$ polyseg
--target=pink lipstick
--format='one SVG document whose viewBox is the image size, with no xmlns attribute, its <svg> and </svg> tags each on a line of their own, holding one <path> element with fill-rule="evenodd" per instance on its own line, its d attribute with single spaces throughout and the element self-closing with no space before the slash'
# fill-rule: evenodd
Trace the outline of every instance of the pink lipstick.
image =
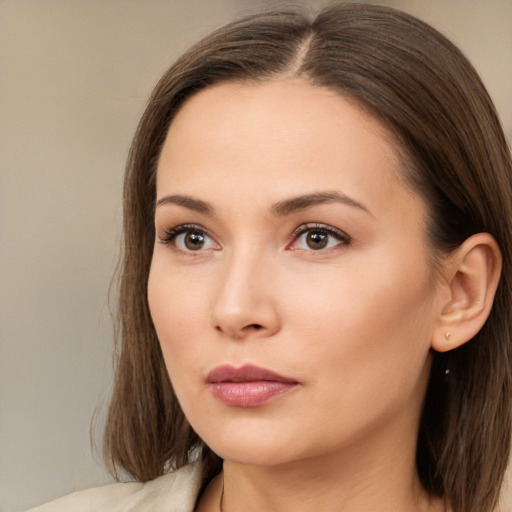
<svg viewBox="0 0 512 512">
<path fill-rule="evenodd" d="M 245 365 L 239 368 L 227 365 L 214 368 L 207 376 L 207 382 L 214 397 L 226 405 L 237 407 L 255 407 L 263 404 L 273 398 L 292 390 L 298 385 L 297 381 L 278 374 L 269 370 L 251 365 Z"/>
</svg>

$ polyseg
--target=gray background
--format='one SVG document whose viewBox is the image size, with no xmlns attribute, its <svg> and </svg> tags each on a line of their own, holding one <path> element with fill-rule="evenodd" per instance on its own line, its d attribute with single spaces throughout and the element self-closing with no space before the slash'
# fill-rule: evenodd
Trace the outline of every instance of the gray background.
<svg viewBox="0 0 512 512">
<path fill-rule="evenodd" d="M 0 512 L 16 512 L 75 490 L 109 481 L 97 455 L 91 453 L 89 434 L 91 418 L 96 411 L 97 441 L 111 382 L 111 324 L 108 309 L 108 286 L 116 262 L 120 228 L 120 195 L 123 165 L 131 137 L 151 88 L 172 60 L 199 36 L 239 13 L 278 2 L 237 0 L 0 0 L 0 439 Z M 512 0 L 397 0 L 384 3 L 402 7 L 432 23 L 463 48 L 480 72 L 499 109 L 510 140 L 512 118 Z M 309 1 L 313 7 L 324 2 Z"/>
</svg>

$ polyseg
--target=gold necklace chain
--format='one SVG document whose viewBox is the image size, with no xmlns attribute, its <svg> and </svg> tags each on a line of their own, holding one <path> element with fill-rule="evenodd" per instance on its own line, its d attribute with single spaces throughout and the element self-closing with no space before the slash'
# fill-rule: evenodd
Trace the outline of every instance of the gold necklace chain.
<svg viewBox="0 0 512 512">
<path fill-rule="evenodd" d="M 222 473 L 222 485 L 220 499 L 219 506 L 219 510 L 220 512 L 224 512 L 223 506 L 224 498 L 224 473 Z"/>
</svg>

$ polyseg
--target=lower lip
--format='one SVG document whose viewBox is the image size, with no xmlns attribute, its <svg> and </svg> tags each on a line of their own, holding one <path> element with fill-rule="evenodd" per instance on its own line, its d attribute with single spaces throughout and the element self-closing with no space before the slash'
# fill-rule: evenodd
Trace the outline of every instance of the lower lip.
<svg viewBox="0 0 512 512">
<path fill-rule="evenodd" d="M 224 404 L 235 407 L 255 407 L 263 404 L 274 398 L 284 394 L 294 389 L 297 385 L 296 383 L 289 383 L 274 381 L 252 381 L 248 382 L 227 382 L 211 383 L 209 386 L 214 397 Z"/>
</svg>

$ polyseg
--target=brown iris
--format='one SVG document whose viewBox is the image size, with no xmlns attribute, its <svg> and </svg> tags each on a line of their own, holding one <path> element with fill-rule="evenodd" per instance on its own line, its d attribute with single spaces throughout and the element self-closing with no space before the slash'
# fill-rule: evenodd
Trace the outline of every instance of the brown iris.
<svg viewBox="0 0 512 512">
<path fill-rule="evenodd" d="M 205 237 L 201 233 L 195 232 L 187 232 L 184 238 L 184 244 L 189 250 L 194 251 L 200 250 L 204 245 L 205 241 Z"/>
<path fill-rule="evenodd" d="M 317 231 L 312 231 L 307 234 L 306 238 L 306 242 L 308 247 L 313 250 L 317 250 L 325 248 L 327 246 L 329 237 L 327 234 Z"/>
</svg>

